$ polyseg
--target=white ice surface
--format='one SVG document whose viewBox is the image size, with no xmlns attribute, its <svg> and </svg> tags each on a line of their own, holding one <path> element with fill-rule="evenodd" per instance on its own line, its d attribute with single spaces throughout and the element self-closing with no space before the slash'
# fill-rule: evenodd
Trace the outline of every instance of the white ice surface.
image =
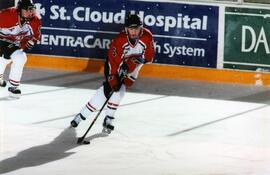
<svg viewBox="0 0 270 175">
<path fill-rule="evenodd" d="M 270 107 L 266 104 L 196 98 L 135 93 L 127 93 L 122 102 L 116 114 L 115 124 L 115 130 L 109 137 L 100 134 L 104 113 L 102 112 L 96 123 L 88 135 L 86 140 L 91 140 L 91 145 L 76 145 L 77 138 L 83 134 L 96 113 L 80 125 L 76 130 L 68 128 L 70 120 L 83 107 L 96 90 L 79 89 L 50 86 L 31 85 L 22 85 L 24 95 L 18 100 L 5 100 L 6 91 L 0 89 L 0 174 L 19 175 L 90 175 L 182 175 L 270 175 Z"/>
</svg>

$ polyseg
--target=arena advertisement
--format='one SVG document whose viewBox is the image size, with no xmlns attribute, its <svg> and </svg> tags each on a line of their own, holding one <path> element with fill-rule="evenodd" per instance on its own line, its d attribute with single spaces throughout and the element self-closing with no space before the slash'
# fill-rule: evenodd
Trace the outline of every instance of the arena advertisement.
<svg viewBox="0 0 270 175">
<path fill-rule="evenodd" d="M 261 71 L 268 72 L 270 71 L 270 51 L 269 44 L 270 29 L 269 25 L 270 19 L 270 10 L 264 9 L 237 8 L 228 7 L 227 6 L 225 14 L 225 32 L 224 55 L 224 68 Z"/>
<path fill-rule="evenodd" d="M 155 44 L 157 53 L 153 63 L 182 65 L 206 67 L 216 67 L 217 57 L 218 21 L 218 6 L 193 5 L 174 3 L 133 1 L 123 1 L 119 0 L 105 1 L 91 1 L 76 0 L 71 3 L 67 1 L 54 1 L 36 0 L 37 11 L 41 14 L 43 24 L 41 40 L 31 53 L 65 56 L 106 59 L 107 50 L 112 38 L 116 36 L 118 32 L 124 29 L 124 23 L 126 15 L 130 12 L 136 12 L 141 18 L 145 27 L 151 30 L 154 36 Z"/>
</svg>

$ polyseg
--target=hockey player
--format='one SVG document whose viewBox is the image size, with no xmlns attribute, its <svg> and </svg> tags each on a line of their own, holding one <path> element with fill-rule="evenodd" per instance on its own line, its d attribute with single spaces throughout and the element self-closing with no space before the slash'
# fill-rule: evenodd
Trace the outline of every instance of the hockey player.
<svg viewBox="0 0 270 175">
<path fill-rule="evenodd" d="M 77 127 L 81 120 L 85 120 L 89 115 L 95 111 L 100 109 L 105 102 L 109 95 L 112 90 L 113 94 L 109 100 L 107 106 L 106 115 L 103 122 L 103 132 L 110 134 L 114 127 L 112 124 L 113 118 L 114 120 L 114 115 L 119 105 L 121 100 L 125 96 L 126 88 L 131 87 L 137 78 L 140 70 L 144 63 L 152 63 L 155 52 L 153 38 L 151 33 L 148 29 L 144 28 L 141 20 L 139 16 L 135 14 L 131 14 L 127 16 L 125 23 L 125 29 L 118 34 L 115 39 L 113 39 L 108 52 L 108 57 L 105 63 L 104 71 L 105 75 L 105 80 L 103 84 L 96 92 L 89 102 L 83 107 L 79 114 L 78 113 L 71 122 L 71 126 Z M 120 74 L 123 72 L 127 72 L 126 73 L 122 81 L 121 79 L 122 75 Z"/>
<path fill-rule="evenodd" d="M 20 0 L 17 5 L 17 8 L 13 7 L 0 11 L 0 88 L 6 86 L 7 82 L 3 78 L 4 71 L 7 65 L 12 62 L 8 82 L 8 90 L 11 96 L 14 97 L 19 98 L 21 94 L 21 90 L 19 88 L 21 78 L 23 71 L 24 65 L 27 61 L 27 57 L 25 51 L 31 49 L 40 38 L 41 19 L 36 15 L 35 6 L 32 0 Z"/>
</svg>

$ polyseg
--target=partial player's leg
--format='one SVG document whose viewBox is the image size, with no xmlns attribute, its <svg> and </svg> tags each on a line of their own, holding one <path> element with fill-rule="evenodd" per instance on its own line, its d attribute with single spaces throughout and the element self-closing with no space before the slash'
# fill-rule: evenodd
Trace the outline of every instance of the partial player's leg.
<svg viewBox="0 0 270 175">
<path fill-rule="evenodd" d="M 19 49 L 19 47 L 15 45 L 15 44 L 0 40 L 0 87 L 5 87 L 7 85 L 6 81 L 5 81 L 3 76 L 6 68 L 8 64 L 12 61 L 10 56 L 15 51 Z"/>
<path fill-rule="evenodd" d="M 79 126 L 78 125 L 81 121 L 87 119 L 80 113 L 78 114 L 77 114 L 73 120 L 72 120 L 70 124 L 71 124 L 71 126 L 75 128 L 75 127 Z"/>
<path fill-rule="evenodd" d="M 4 79 L 3 75 L 5 71 L 6 67 L 11 61 L 11 60 L 6 59 L 2 57 L 0 57 L 0 87 L 5 87 L 7 83 L 6 82 Z"/>
<path fill-rule="evenodd" d="M 106 115 L 103 122 L 103 127 L 102 132 L 108 134 L 112 133 L 110 132 L 114 130 L 114 125 L 113 127 L 112 123 L 114 119 L 115 118 L 107 115 Z"/>
<path fill-rule="evenodd" d="M 0 87 L 6 87 L 6 83 L 7 84 L 5 80 L 3 78 L 3 74 L 0 74 Z"/>
<path fill-rule="evenodd" d="M 123 84 L 118 92 L 114 92 L 109 101 L 108 102 L 107 106 L 106 115 L 103 122 L 103 128 L 102 132 L 105 133 L 110 134 L 114 129 L 113 122 L 115 113 L 120 103 L 120 102 L 123 98 L 125 94 L 126 90 L 125 84 L 124 86 Z"/>
<path fill-rule="evenodd" d="M 80 113 L 76 115 L 74 119 L 70 123 L 72 127 L 77 127 L 81 121 L 86 119 L 88 117 L 95 111 L 100 109 L 105 102 L 106 100 L 106 98 L 103 91 L 104 91 L 103 88 L 104 90 L 103 86 L 99 88 L 89 102 L 81 109 Z"/>
<path fill-rule="evenodd" d="M 27 58 L 26 53 L 21 50 L 17 50 L 13 53 L 12 53 L 10 57 L 11 57 L 12 61 L 11 68 L 10 72 L 9 77 L 8 91 L 10 92 L 10 96 L 12 97 L 19 98 L 21 94 L 21 90 L 19 88 L 20 82 L 22 75 L 24 66 L 27 60 Z"/>
<path fill-rule="evenodd" d="M 4 58 L 5 57 L 0 57 L 0 85 L 1 87 L 5 87 L 7 83 L 6 82 L 4 79 L 3 75 L 5 71 L 6 67 L 6 66 L 12 61 Z"/>
</svg>

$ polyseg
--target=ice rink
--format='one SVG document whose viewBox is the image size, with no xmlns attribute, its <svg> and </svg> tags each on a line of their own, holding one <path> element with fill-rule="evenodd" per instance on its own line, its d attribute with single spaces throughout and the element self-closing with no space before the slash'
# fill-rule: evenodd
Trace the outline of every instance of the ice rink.
<svg viewBox="0 0 270 175">
<path fill-rule="evenodd" d="M 69 123 L 91 97 L 103 80 L 103 74 L 26 69 L 24 73 L 21 88 L 23 94 L 20 100 L 11 100 L 6 98 L 6 89 L 0 89 L 0 174 L 19 175 L 153 175 L 270 175 L 270 89 L 266 87 L 209 83 L 203 82 L 143 78 L 139 78 L 134 87 L 128 90 L 115 116 L 115 130 L 111 135 L 107 136 L 101 133 L 104 114 L 103 111 L 85 140 L 91 140 L 91 145 L 76 145 L 77 138 L 83 135 L 96 113 L 85 121 L 76 129 L 69 128 Z"/>
</svg>

